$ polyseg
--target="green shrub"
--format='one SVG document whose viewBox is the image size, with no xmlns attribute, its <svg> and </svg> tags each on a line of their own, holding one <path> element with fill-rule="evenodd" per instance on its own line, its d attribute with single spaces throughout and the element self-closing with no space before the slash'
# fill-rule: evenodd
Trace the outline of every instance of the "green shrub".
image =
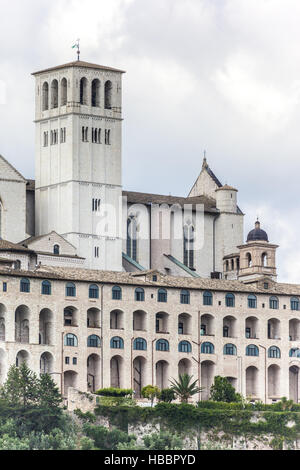
<svg viewBox="0 0 300 470">
<path fill-rule="evenodd" d="M 112 388 L 101 389 L 96 392 L 97 395 L 109 397 L 117 397 L 115 398 L 121 397 L 125 397 L 132 396 L 133 392 L 133 390 L 131 389 L 122 389 L 114 388 L 110 387 Z"/>
</svg>

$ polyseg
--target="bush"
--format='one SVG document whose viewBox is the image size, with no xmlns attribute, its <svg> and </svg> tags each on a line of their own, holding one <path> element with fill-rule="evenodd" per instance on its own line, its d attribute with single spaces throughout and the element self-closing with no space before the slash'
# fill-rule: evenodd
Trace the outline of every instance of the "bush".
<svg viewBox="0 0 300 470">
<path fill-rule="evenodd" d="M 242 402 L 242 397 L 236 393 L 234 387 L 230 383 L 227 378 L 219 376 L 214 377 L 214 383 L 211 388 L 211 400 L 218 402 L 226 402 L 230 403 L 237 402 Z"/>
<path fill-rule="evenodd" d="M 159 401 L 167 403 L 170 403 L 176 399 L 176 395 L 173 389 L 169 388 L 167 389 L 163 389 L 160 394 L 159 399 Z"/>
<path fill-rule="evenodd" d="M 83 425 L 83 430 L 87 437 L 93 440 L 95 448 L 101 450 L 117 450 L 119 444 L 125 444 L 136 440 L 136 437 L 128 434 L 118 429 L 109 430 L 102 426 L 99 426 L 88 424 Z"/>
<path fill-rule="evenodd" d="M 120 389 L 114 388 L 110 387 L 112 388 L 101 389 L 96 392 L 97 395 L 108 397 L 117 397 L 115 398 L 121 397 L 125 397 L 132 396 L 133 392 L 133 390 L 131 389 Z"/>
</svg>

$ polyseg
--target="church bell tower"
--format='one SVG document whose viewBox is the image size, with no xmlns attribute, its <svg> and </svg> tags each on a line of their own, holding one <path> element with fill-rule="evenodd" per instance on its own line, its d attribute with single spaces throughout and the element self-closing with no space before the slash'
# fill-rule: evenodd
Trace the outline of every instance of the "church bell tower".
<svg viewBox="0 0 300 470">
<path fill-rule="evenodd" d="M 54 230 L 76 247 L 78 255 L 86 258 L 86 268 L 93 269 L 122 271 L 121 203 L 122 191 L 122 81 L 123 71 L 78 60 L 74 62 L 33 73 L 36 81 L 35 95 L 36 155 L 36 235 L 47 234 Z"/>
</svg>

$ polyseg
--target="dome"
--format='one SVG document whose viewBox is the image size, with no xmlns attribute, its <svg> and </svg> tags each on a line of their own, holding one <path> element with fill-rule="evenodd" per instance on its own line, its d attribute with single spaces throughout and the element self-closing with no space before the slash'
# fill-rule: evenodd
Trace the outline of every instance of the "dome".
<svg viewBox="0 0 300 470">
<path fill-rule="evenodd" d="M 260 228 L 260 223 L 258 220 L 255 225 L 255 229 L 249 232 L 247 239 L 247 242 L 256 241 L 263 241 L 268 242 L 268 236 L 266 232 Z"/>
</svg>

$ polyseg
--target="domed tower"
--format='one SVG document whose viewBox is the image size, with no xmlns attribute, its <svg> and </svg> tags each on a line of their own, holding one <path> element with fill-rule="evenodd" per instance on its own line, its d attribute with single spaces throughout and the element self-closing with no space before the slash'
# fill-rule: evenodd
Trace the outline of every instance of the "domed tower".
<svg viewBox="0 0 300 470">
<path fill-rule="evenodd" d="M 267 233 L 261 229 L 260 223 L 258 220 L 255 224 L 255 228 L 249 232 L 246 244 L 238 247 L 240 251 L 240 261 L 239 280 L 243 281 L 246 280 L 256 279 L 260 277 L 265 277 L 267 276 L 276 281 L 277 276 L 276 269 L 276 250 L 279 245 L 270 244 Z"/>
</svg>

